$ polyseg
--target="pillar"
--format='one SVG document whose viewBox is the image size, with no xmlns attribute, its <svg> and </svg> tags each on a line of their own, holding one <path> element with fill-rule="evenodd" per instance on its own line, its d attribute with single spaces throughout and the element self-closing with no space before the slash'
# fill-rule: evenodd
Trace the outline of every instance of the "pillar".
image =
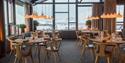
<svg viewBox="0 0 125 63">
<path fill-rule="evenodd" d="M 103 15 L 103 8 L 104 8 L 103 4 L 99 3 L 95 3 L 97 4 L 93 4 L 92 11 L 92 16 L 98 16 L 100 18 L 96 20 L 92 20 L 92 27 L 99 29 L 97 30 L 102 30 L 102 21 L 103 21 L 100 17 L 102 13 Z"/>
<path fill-rule="evenodd" d="M 33 31 L 32 27 L 32 23 L 33 19 L 31 18 L 25 18 L 26 30 L 28 31 L 26 32 Z M 25 3 L 24 6 L 25 4 L 24 8 L 25 6 L 25 15 L 32 15 L 32 13 L 33 9 L 31 4 Z"/>
<path fill-rule="evenodd" d="M 4 23 L 5 25 L 4 20 L 4 2 L 3 1 L 5 0 L 0 0 L 0 16 L 1 14 L 0 19 L 0 57 L 6 56 L 5 55 L 5 29 L 4 31 L 5 27 Z"/>
<path fill-rule="evenodd" d="M 116 24 L 116 19 L 114 17 L 113 19 L 109 18 L 110 19 L 103 19 L 103 30 L 107 30 L 110 34 L 111 33 L 115 32 L 116 28 L 115 22 Z M 116 11 L 116 2 L 117 4 L 116 0 L 105 0 L 104 3 L 104 13 L 115 13 Z"/>
</svg>

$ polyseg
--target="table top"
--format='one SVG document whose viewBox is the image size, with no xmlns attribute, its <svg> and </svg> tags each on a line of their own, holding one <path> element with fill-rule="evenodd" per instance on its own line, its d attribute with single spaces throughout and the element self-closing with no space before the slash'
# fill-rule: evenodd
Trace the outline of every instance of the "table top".
<svg viewBox="0 0 125 63">
<path fill-rule="evenodd" d="M 105 42 L 102 41 L 104 40 L 98 39 L 88 39 L 94 42 L 101 43 L 112 43 L 121 44 L 125 43 L 125 41 L 121 40 L 109 40 Z"/>
<path fill-rule="evenodd" d="M 81 32 L 86 33 L 98 33 L 99 31 L 88 30 L 84 30 Z"/>
<path fill-rule="evenodd" d="M 28 41 L 30 43 L 42 43 L 48 41 L 43 39 L 44 38 L 39 38 L 33 39 L 29 38 L 31 39 L 16 39 L 15 42 L 20 43 L 24 43 L 22 42 Z"/>
</svg>

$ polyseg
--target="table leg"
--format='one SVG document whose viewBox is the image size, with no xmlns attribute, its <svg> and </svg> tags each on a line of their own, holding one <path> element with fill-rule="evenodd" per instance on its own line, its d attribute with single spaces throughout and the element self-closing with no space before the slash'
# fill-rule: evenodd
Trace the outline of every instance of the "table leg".
<svg viewBox="0 0 125 63">
<path fill-rule="evenodd" d="M 40 47 L 38 43 L 38 55 L 39 63 L 41 63 L 40 60 Z"/>
</svg>

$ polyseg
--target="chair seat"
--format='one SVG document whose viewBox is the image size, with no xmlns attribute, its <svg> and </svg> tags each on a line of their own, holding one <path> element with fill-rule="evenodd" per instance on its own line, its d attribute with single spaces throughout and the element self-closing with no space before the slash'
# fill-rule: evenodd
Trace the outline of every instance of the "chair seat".
<svg viewBox="0 0 125 63">
<path fill-rule="evenodd" d="M 89 44 L 88 47 L 93 48 L 95 46 L 93 44 Z"/>
<path fill-rule="evenodd" d="M 45 43 L 39 43 L 40 46 L 45 46 Z"/>
<path fill-rule="evenodd" d="M 111 54 L 113 50 L 114 47 L 112 46 L 107 46 L 106 50 L 105 48 L 105 53 L 107 54 Z"/>
<path fill-rule="evenodd" d="M 50 51 L 57 51 L 59 50 L 55 47 L 53 47 L 53 49 L 50 47 L 45 48 Z"/>
</svg>

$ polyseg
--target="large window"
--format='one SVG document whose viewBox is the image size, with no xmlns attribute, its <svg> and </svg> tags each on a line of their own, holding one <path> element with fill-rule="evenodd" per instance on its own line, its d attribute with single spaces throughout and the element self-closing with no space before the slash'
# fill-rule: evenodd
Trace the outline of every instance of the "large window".
<svg viewBox="0 0 125 63">
<path fill-rule="evenodd" d="M 100 0 L 82 0 L 82 2 L 100 2 Z M 79 1 L 80 1 L 81 0 L 79 0 Z"/>
<path fill-rule="evenodd" d="M 92 14 L 92 7 L 79 7 L 78 10 L 78 29 L 81 30 L 85 29 L 86 27 L 85 23 L 86 23 L 88 16 L 89 18 Z"/>
<path fill-rule="evenodd" d="M 35 12 L 39 15 L 43 15 L 41 14 L 48 16 L 52 16 L 52 4 L 38 4 L 40 5 L 35 5 L 33 8 L 33 12 Z M 52 29 L 53 23 L 52 25 L 53 20 L 51 19 L 33 19 L 37 21 L 38 21 L 40 25 L 38 27 L 37 25 L 37 30 L 47 30 L 45 31 L 49 30 L 52 30 L 53 28 Z"/>
<path fill-rule="evenodd" d="M 117 18 L 116 21 L 116 31 L 121 31 L 122 28 L 123 30 L 123 18 Z M 116 11 L 117 9 L 117 13 L 120 13 L 123 17 L 124 11 L 124 5 L 117 5 L 116 9 L 117 7 Z"/>
<path fill-rule="evenodd" d="M 7 37 L 8 35 L 8 29 L 7 16 L 7 3 L 8 2 L 4 1 L 4 16 L 5 20 L 4 18 L 5 22 L 5 31 Z"/>
<path fill-rule="evenodd" d="M 70 4 L 69 7 L 69 30 L 76 30 L 76 9 L 75 11 L 76 7 L 75 4 Z"/>
<path fill-rule="evenodd" d="M 16 24 L 25 24 L 25 18 L 24 15 L 25 17 L 24 6 L 18 5 L 17 5 L 16 6 Z"/>
<path fill-rule="evenodd" d="M 47 2 L 51 2 L 53 3 L 53 0 L 47 0 L 45 3 L 47 4 L 39 4 L 35 6 L 34 7 L 34 11 L 38 13 L 38 14 L 42 14 L 40 13 L 45 10 L 47 13 L 48 11 L 48 15 L 54 16 L 53 15 L 54 12 L 55 16 L 55 24 L 53 24 L 53 20 L 49 21 L 45 20 L 36 19 L 41 25 L 37 27 L 39 30 L 43 30 L 44 28 L 44 30 L 48 29 L 52 29 L 53 28 L 52 25 L 54 25 L 56 30 L 76 30 L 76 16 L 77 18 L 76 13 L 76 0 L 55 0 L 55 10 L 53 10 L 53 4 L 49 3 Z M 78 7 L 79 5 L 83 6 L 84 7 L 79 7 L 78 10 L 78 29 L 82 29 L 86 28 L 86 25 L 85 24 L 87 19 L 84 19 L 92 15 L 92 7 L 90 6 L 85 7 L 84 5 L 92 5 L 91 3 L 87 4 L 83 4 L 81 5 L 81 3 L 78 3 Z M 99 2 L 102 0 L 82 0 L 83 3 L 84 2 Z M 48 26 L 45 26 L 45 24 L 48 24 Z M 68 2 L 71 3 L 73 4 L 68 4 Z M 45 6 L 49 6 L 47 7 L 45 8 Z M 81 1 L 81 0 L 77 0 L 80 1 Z M 41 7 L 42 9 L 39 8 Z M 44 9 L 48 9 L 46 10 Z M 60 3 L 62 4 L 59 4 Z M 64 3 L 66 4 L 63 4 Z"/>
</svg>

